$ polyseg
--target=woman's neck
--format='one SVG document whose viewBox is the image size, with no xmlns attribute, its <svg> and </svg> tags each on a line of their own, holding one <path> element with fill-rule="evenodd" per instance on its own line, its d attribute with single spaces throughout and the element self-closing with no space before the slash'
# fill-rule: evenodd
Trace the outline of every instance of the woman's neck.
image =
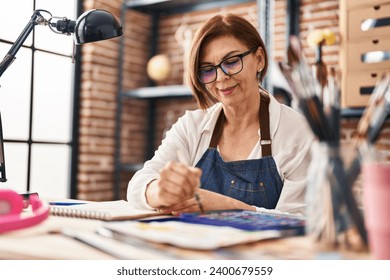
<svg viewBox="0 0 390 280">
<path fill-rule="evenodd" d="M 244 130 L 255 125 L 258 126 L 259 122 L 260 95 L 260 94 L 249 100 L 236 106 L 223 107 L 224 112 L 226 120 L 224 129 L 235 131 L 240 130 Z"/>
</svg>

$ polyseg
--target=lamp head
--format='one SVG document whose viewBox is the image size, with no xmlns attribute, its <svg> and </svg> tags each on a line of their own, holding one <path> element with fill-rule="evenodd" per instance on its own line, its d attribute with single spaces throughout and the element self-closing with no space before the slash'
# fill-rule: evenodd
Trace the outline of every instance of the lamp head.
<svg viewBox="0 0 390 280">
<path fill-rule="evenodd" d="M 108 39 L 117 37 L 123 34 L 122 28 L 120 24 L 116 18 L 110 13 L 104 10 L 98 9 L 93 9 L 95 10 L 90 10 L 82 14 L 77 20 L 74 27 L 74 38 L 76 45 Z"/>
<path fill-rule="evenodd" d="M 49 26 L 53 32 L 57 33 L 70 35 L 70 34 L 74 33 L 74 40 L 76 45 L 80 45 L 86 43 L 104 40 L 114 38 L 122 35 L 123 33 L 122 28 L 119 22 L 112 14 L 105 10 L 99 9 L 94 9 L 85 12 L 75 21 L 64 18 L 60 18 L 56 17 L 57 21 L 52 22 L 53 16 L 49 21 Z"/>
</svg>

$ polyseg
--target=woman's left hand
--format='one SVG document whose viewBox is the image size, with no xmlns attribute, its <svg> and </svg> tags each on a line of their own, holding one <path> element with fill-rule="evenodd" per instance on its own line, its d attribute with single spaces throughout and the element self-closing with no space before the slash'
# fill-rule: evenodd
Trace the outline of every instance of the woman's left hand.
<svg viewBox="0 0 390 280">
<path fill-rule="evenodd" d="M 200 202 L 204 211 L 225 210 L 235 209 L 248 210 L 255 210 L 255 207 L 249 205 L 245 203 L 230 197 L 214 192 L 202 189 L 199 189 L 198 192 Z M 169 207 L 165 207 L 160 209 L 161 212 L 169 214 L 177 215 L 183 212 L 200 212 L 201 210 L 199 206 L 195 197 L 192 197 Z"/>
</svg>

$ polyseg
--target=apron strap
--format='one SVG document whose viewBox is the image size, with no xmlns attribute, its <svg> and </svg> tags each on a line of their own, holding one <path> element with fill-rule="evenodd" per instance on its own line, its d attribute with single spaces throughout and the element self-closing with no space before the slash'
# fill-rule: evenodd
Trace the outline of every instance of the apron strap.
<svg viewBox="0 0 390 280">
<path fill-rule="evenodd" d="M 260 143 L 262 150 L 262 157 L 268 156 L 272 156 L 271 143 L 269 120 L 269 108 L 270 98 L 267 93 L 263 93 L 263 91 L 261 91 L 260 96 L 261 94 L 260 109 L 260 135 L 261 133 Z"/>
<path fill-rule="evenodd" d="M 260 124 L 260 128 L 261 136 L 260 143 L 262 150 L 262 155 L 263 157 L 272 155 L 271 146 L 270 130 L 269 121 L 269 107 L 270 99 L 267 93 L 260 92 L 261 97 L 259 114 Z M 218 143 L 222 132 L 225 121 L 225 116 L 223 110 L 222 110 L 216 123 L 210 143 L 209 148 L 217 148 Z"/>
<path fill-rule="evenodd" d="M 212 139 L 211 139 L 209 147 L 211 148 L 215 148 L 216 149 L 221 135 L 223 130 L 223 128 L 225 121 L 225 116 L 223 110 L 222 110 L 220 114 L 216 123 L 216 125 L 213 132 Z"/>
</svg>

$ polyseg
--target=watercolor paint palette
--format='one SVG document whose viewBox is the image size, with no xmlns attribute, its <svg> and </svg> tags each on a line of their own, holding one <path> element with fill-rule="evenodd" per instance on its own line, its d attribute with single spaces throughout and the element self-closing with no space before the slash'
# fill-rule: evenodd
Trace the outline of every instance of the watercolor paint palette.
<svg viewBox="0 0 390 280">
<path fill-rule="evenodd" d="M 244 230 L 254 231 L 265 230 L 288 230 L 290 234 L 297 235 L 304 235 L 305 221 L 303 218 L 291 215 L 274 213 L 239 210 L 225 210 L 223 211 L 214 211 L 203 213 L 186 213 L 181 215 L 181 220 L 185 222 L 204 224 L 219 226 L 228 226 Z"/>
</svg>

